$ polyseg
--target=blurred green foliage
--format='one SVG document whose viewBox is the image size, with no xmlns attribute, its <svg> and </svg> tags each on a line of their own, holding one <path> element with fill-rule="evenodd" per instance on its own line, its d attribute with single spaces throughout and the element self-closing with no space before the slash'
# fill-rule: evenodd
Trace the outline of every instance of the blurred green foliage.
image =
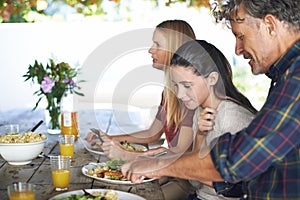
<svg viewBox="0 0 300 200">
<path fill-rule="evenodd" d="M 264 75 L 254 75 L 252 74 L 249 66 L 234 66 L 233 69 L 233 80 L 234 84 L 238 89 L 243 94 L 248 97 L 248 98 L 254 106 L 255 108 L 259 110 L 264 103 L 265 102 L 268 91 L 268 89 L 270 85 L 270 79 L 269 79 Z"/>
<path fill-rule="evenodd" d="M 54 13 L 45 12 L 48 6 L 54 3 L 60 3 L 59 5 L 63 5 L 68 6 L 75 9 L 77 13 L 83 14 L 84 16 L 105 15 L 105 13 L 102 7 L 103 0 L 0 0 L 0 11 L 1 15 L 0 18 L 0 22 L 4 23 L 7 22 L 13 23 L 22 22 L 35 22 L 29 15 L 33 15 L 52 16 L 56 14 Z M 176 3 L 186 3 L 187 7 L 198 7 L 204 6 L 209 7 L 209 0 L 169 0 L 162 4 L 159 1 L 161 0 L 143 0 L 146 1 L 152 1 L 154 6 L 169 6 Z M 127 0 L 108 0 L 112 3 L 117 4 L 116 9 L 124 3 L 125 4 Z"/>
</svg>

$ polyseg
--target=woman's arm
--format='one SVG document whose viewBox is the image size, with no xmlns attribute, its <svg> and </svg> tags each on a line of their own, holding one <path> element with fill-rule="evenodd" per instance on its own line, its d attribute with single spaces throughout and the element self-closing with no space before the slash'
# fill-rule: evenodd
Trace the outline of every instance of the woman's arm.
<svg viewBox="0 0 300 200">
<path fill-rule="evenodd" d="M 135 159 L 139 156 L 146 156 L 152 153 L 149 151 L 131 151 L 124 149 L 124 148 L 120 143 L 119 141 L 112 140 L 108 140 L 104 138 L 103 140 L 104 140 L 102 147 L 103 150 L 106 156 L 111 159 L 114 158 L 121 159 L 127 161 L 129 161 Z"/>
<path fill-rule="evenodd" d="M 126 141 L 130 143 L 136 143 L 147 144 L 159 140 L 161 136 L 163 133 L 163 126 L 160 120 L 159 120 L 155 118 L 155 119 L 152 124 L 148 129 L 132 133 L 127 134 L 123 134 L 111 136 L 101 130 L 99 130 L 99 131 L 103 138 L 106 138 L 111 140 L 120 141 Z M 94 132 L 89 132 L 85 138 L 86 141 L 91 142 L 97 142 L 100 140 L 99 139 Z"/>
<path fill-rule="evenodd" d="M 161 122 L 157 119 L 155 119 L 150 128 L 146 130 L 137 132 L 127 135 L 110 136 L 104 133 L 103 133 L 102 137 L 103 141 L 102 148 L 106 156 L 110 158 L 121 158 L 124 160 L 130 160 L 134 159 L 138 156 L 142 156 L 151 154 L 154 152 L 147 151 L 143 152 L 133 151 L 129 151 L 125 149 L 121 146 L 120 141 L 125 141 L 129 143 L 134 143 L 147 144 L 151 142 L 157 141 L 161 136 L 163 132 L 163 127 Z"/>
<path fill-rule="evenodd" d="M 191 146 L 193 143 L 194 138 L 193 137 L 193 131 L 192 127 L 182 126 L 179 133 L 178 141 L 177 145 L 173 147 L 170 147 L 169 150 L 170 151 L 174 153 L 183 153 L 187 151 Z"/>
<path fill-rule="evenodd" d="M 160 138 L 163 133 L 163 125 L 160 120 L 159 120 L 155 118 L 155 119 L 152 124 L 148 129 L 132 133 L 128 134 L 112 136 L 106 136 L 112 140 L 119 141 L 126 141 L 129 143 L 136 143 L 147 144 L 159 140 Z"/>
</svg>

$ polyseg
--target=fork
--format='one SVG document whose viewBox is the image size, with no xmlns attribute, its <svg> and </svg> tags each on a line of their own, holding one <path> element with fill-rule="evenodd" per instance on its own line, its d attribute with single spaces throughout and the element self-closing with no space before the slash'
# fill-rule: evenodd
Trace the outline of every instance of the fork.
<svg viewBox="0 0 300 200">
<path fill-rule="evenodd" d="M 88 192 L 84 189 L 81 190 L 84 192 L 84 196 L 88 197 L 89 198 L 95 198 L 96 196 Z"/>
<path fill-rule="evenodd" d="M 99 131 L 99 130 L 95 128 L 91 128 L 90 130 L 97 135 L 102 145 L 103 141 L 101 137 L 102 137 L 102 136 Z"/>
</svg>

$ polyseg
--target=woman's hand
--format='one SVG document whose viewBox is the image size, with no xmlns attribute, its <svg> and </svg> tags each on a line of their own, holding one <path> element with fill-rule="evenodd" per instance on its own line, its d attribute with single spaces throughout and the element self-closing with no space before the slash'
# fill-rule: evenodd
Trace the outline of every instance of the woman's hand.
<svg viewBox="0 0 300 200">
<path fill-rule="evenodd" d="M 198 127 L 201 134 L 201 132 L 203 133 L 207 132 L 213 129 L 214 124 L 214 120 L 217 112 L 215 109 L 206 107 L 201 111 L 199 116 L 198 119 Z"/>
<path fill-rule="evenodd" d="M 97 143 L 101 140 L 97 137 L 99 136 L 94 132 L 90 131 L 92 132 L 88 132 L 88 133 L 84 139 L 88 142 L 95 142 Z M 98 129 L 99 132 L 101 136 L 104 136 L 111 137 L 109 136 L 104 132 L 102 130 Z"/>
</svg>

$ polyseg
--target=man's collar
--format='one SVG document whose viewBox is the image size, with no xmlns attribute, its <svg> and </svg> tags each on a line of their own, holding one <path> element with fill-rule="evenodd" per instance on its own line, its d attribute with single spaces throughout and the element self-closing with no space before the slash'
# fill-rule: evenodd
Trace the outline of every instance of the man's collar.
<svg viewBox="0 0 300 200">
<path fill-rule="evenodd" d="M 284 55 L 270 66 L 269 70 L 266 74 L 269 78 L 276 82 L 279 76 L 285 72 L 290 66 L 290 62 L 291 62 L 294 60 L 295 56 L 299 56 L 300 54 L 300 40 L 299 40 L 289 49 L 288 49 L 287 53 Z"/>
</svg>

